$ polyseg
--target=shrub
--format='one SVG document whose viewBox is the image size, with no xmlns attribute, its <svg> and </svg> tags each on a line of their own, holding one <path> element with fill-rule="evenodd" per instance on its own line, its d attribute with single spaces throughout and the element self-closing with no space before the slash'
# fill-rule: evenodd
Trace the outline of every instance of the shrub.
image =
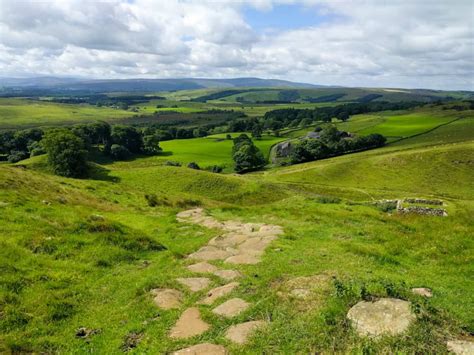
<svg viewBox="0 0 474 355">
<path fill-rule="evenodd" d="M 55 174 L 67 177 L 81 177 L 86 175 L 87 169 L 87 152 L 84 148 L 84 141 L 75 135 L 71 131 L 64 129 L 58 129 L 47 132 L 42 141 L 43 146 L 48 155 L 48 161 L 49 165 Z"/>
<path fill-rule="evenodd" d="M 166 197 L 159 199 L 157 195 L 155 194 L 147 194 L 146 193 L 145 198 L 147 202 L 150 207 L 154 207 L 162 205 L 169 206 L 170 204 L 170 203 Z"/>
<path fill-rule="evenodd" d="M 123 160 L 129 158 L 130 156 L 131 155 L 129 150 L 125 147 L 121 145 L 115 144 L 113 144 L 110 148 L 110 154 L 114 159 L 119 160 Z"/>
<path fill-rule="evenodd" d="M 199 165 L 195 162 L 191 162 L 186 166 L 189 168 L 197 170 L 201 170 L 200 169 Z"/>
<path fill-rule="evenodd" d="M 179 162 L 172 161 L 168 161 L 164 164 L 167 166 L 172 166 L 179 167 L 183 165 Z"/>
<path fill-rule="evenodd" d="M 315 199 L 318 203 L 327 204 L 337 204 L 341 202 L 341 199 L 336 197 L 330 196 L 319 196 Z"/>
<path fill-rule="evenodd" d="M 218 165 L 214 165 L 209 167 L 206 169 L 214 173 L 221 173 L 223 171 L 223 167 L 222 167 Z"/>
<path fill-rule="evenodd" d="M 17 162 L 28 158 L 28 153 L 24 151 L 11 151 L 7 158 L 9 163 L 15 163 Z"/>
</svg>

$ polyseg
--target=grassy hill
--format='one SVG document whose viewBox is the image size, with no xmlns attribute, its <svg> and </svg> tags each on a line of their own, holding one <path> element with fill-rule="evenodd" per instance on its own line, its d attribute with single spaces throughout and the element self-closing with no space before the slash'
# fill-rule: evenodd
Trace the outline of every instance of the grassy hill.
<svg viewBox="0 0 474 355">
<path fill-rule="evenodd" d="M 427 108 L 423 111 L 358 116 L 339 126 L 353 131 L 368 132 L 383 130 L 385 134 L 404 138 L 379 149 L 246 175 L 220 174 L 164 165 L 165 160 L 196 161 L 201 165 L 229 163 L 231 144 L 222 135 L 189 140 L 162 142 L 165 151 L 174 154 L 114 163 L 98 160 L 90 179 L 69 179 L 50 175 L 43 155 L 14 165 L 0 164 L 0 352 L 91 353 L 120 353 L 130 345 L 130 339 L 138 339 L 131 353 L 167 353 L 201 341 L 222 344 L 232 353 L 446 353 L 446 340 L 474 332 L 474 320 L 469 310 L 474 308 L 473 253 L 474 174 L 472 157 L 474 130 L 472 112 Z M 193 294 L 174 280 L 178 277 L 193 275 L 185 268 L 190 262 L 185 257 L 222 232 L 176 221 L 176 212 L 201 205 L 219 220 L 238 219 L 242 221 L 282 225 L 285 233 L 268 248 L 260 264 L 234 266 L 244 275 L 231 297 L 242 297 L 253 305 L 237 319 L 226 320 L 211 313 L 212 307 L 199 306 L 203 317 L 213 328 L 197 339 L 173 340 L 166 335 L 183 310 L 160 311 L 153 303 L 150 290 L 159 287 L 178 288 L 187 295 L 183 309 L 203 297 L 205 290 Z M 388 296 L 411 300 L 418 319 L 406 335 L 375 341 L 358 337 L 345 319 L 348 309 L 362 299 Z M 446 203 L 447 217 L 404 215 L 388 212 L 372 204 L 376 199 L 426 197 L 442 199 Z M 232 344 L 222 336 L 230 325 L 252 319 L 266 319 L 271 324 L 244 346 Z M 314 286 L 319 290 L 310 302 L 299 302 L 289 297 L 284 285 L 298 276 L 328 275 L 327 281 Z M 412 287 L 431 287 L 434 297 L 425 299 L 409 292 Z M 256 143 L 264 151 L 282 138 L 267 136 Z M 75 336 L 80 326 L 99 331 L 86 340 Z M 151 207 L 144 196 L 155 194 L 159 205 Z M 220 278 L 210 276 L 213 287 L 224 284 Z"/>
</svg>

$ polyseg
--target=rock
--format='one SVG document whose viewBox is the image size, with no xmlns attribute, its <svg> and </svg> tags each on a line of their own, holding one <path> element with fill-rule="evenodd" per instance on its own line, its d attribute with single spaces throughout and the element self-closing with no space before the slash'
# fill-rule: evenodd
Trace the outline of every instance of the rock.
<svg viewBox="0 0 474 355">
<path fill-rule="evenodd" d="M 260 258 L 259 256 L 248 254 L 237 254 L 239 255 L 234 255 L 229 257 L 225 259 L 225 263 L 236 264 L 240 264 L 253 265 L 259 263 L 261 259 Z"/>
<path fill-rule="evenodd" d="M 42 203 L 46 205 L 51 205 L 51 202 L 47 200 L 42 200 Z"/>
<path fill-rule="evenodd" d="M 409 302 L 398 299 L 386 298 L 382 298 L 375 302 L 370 302 L 362 301 L 358 303 L 349 310 L 347 316 L 351 321 L 357 333 L 361 336 L 366 336 L 375 337 L 383 335 L 397 335 L 402 333 L 407 330 L 409 326 L 415 319 L 415 317 L 411 310 Z"/>
<path fill-rule="evenodd" d="M 205 322 L 201 319 L 199 309 L 194 307 L 185 310 L 174 326 L 170 332 L 170 338 L 177 338 L 181 339 L 188 338 L 199 335 L 203 333 L 208 330 L 210 326 Z"/>
<path fill-rule="evenodd" d="M 429 298 L 433 297 L 432 296 L 432 290 L 429 288 L 412 288 L 411 290 L 414 294 Z"/>
<path fill-rule="evenodd" d="M 216 345 L 208 343 L 205 343 L 196 345 L 183 349 L 182 349 L 173 353 L 175 355 L 224 355 L 228 354 L 228 353 L 224 347 L 220 345 Z"/>
<path fill-rule="evenodd" d="M 155 289 L 151 291 L 154 296 L 154 301 L 156 305 L 160 308 L 167 310 L 168 309 L 173 309 L 180 308 L 183 295 L 180 291 L 172 289 Z"/>
<path fill-rule="evenodd" d="M 236 316 L 247 309 L 250 305 L 249 303 L 239 298 L 234 298 L 225 302 L 212 310 L 213 313 L 222 316 L 229 318 L 235 317 Z"/>
<path fill-rule="evenodd" d="M 311 296 L 311 292 L 309 289 L 301 288 L 297 288 L 290 291 L 290 295 L 295 298 L 302 299 L 306 299 L 310 297 Z"/>
<path fill-rule="evenodd" d="M 222 297 L 232 292 L 239 284 L 240 283 L 234 282 L 213 289 L 208 292 L 206 297 L 199 302 L 201 304 L 210 305 L 215 302 L 218 298 Z"/>
<path fill-rule="evenodd" d="M 227 281 L 231 281 L 237 278 L 242 276 L 239 271 L 233 270 L 218 270 L 214 272 L 213 273 L 213 274 Z"/>
<path fill-rule="evenodd" d="M 213 273 L 217 271 L 218 269 L 217 267 L 213 265 L 206 262 L 200 262 L 195 264 L 194 264 L 187 267 L 191 272 L 200 273 Z"/>
<path fill-rule="evenodd" d="M 267 323 L 263 321 L 250 321 L 232 326 L 227 330 L 225 337 L 229 340 L 233 342 L 238 344 L 242 344 L 246 343 L 249 337 L 258 329 L 263 328 Z"/>
<path fill-rule="evenodd" d="M 474 355 L 474 341 L 464 340 L 452 340 L 447 342 L 447 347 L 449 351 L 455 354 L 460 355 Z"/>
<path fill-rule="evenodd" d="M 210 283 L 210 279 L 206 278 L 179 278 L 175 280 L 177 281 L 183 285 L 187 286 L 192 292 L 197 292 L 204 289 L 208 287 Z"/>
<path fill-rule="evenodd" d="M 103 216 L 95 214 L 92 215 L 88 218 L 92 221 L 102 222 L 106 220 L 105 219 Z"/>
</svg>

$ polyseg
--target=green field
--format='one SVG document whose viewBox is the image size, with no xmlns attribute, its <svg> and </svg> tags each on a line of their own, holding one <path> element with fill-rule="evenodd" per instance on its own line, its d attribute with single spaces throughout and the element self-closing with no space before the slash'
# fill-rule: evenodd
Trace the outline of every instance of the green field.
<svg viewBox="0 0 474 355">
<path fill-rule="evenodd" d="M 0 164 L 0 353 L 100 353 L 165 354 L 195 344 L 207 342 L 224 345 L 231 354 L 306 354 L 310 353 L 401 354 L 447 353 L 446 341 L 474 333 L 474 279 L 473 226 L 474 202 L 474 118 L 472 110 L 458 111 L 426 107 L 401 113 L 388 112 L 355 116 L 345 123 L 337 122 L 338 128 L 362 134 L 377 132 L 398 140 L 378 149 L 292 166 L 275 168 L 244 175 L 219 174 L 165 165 L 165 161 L 196 162 L 201 166 L 226 165 L 226 173 L 231 171 L 231 141 L 222 134 L 202 138 L 161 142 L 163 155 L 114 162 L 98 157 L 89 179 L 69 179 L 48 173 L 45 156 L 39 156 L 14 164 Z M 199 205 L 218 220 L 238 219 L 245 222 L 268 223 L 282 226 L 285 232 L 267 248 L 261 263 L 254 265 L 225 265 L 220 260 L 212 264 L 241 271 L 240 285 L 229 295 L 217 301 L 215 305 L 237 296 L 251 303 L 249 309 L 231 320 L 212 314 L 214 306 L 198 305 L 201 316 L 212 327 L 200 336 L 184 340 L 173 340 L 168 333 L 184 310 L 206 295 L 207 290 L 192 292 L 175 281 L 176 277 L 197 277 L 186 268 L 192 261 L 185 258 L 223 231 L 176 221 L 176 213 Z M 405 334 L 376 340 L 358 336 L 346 318 L 347 311 L 361 299 L 395 297 L 410 301 L 417 319 Z M 443 217 L 398 214 L 375 207 L 374 200 L 420 197 L 443 200 L 449 216 Z M 267 320 L 268 326 L 243 345 L 233 344 L 223 336 L 229 326 L 249 320 Z M 315 290 L 306 302 L 290 297 L 283 285 L 299 276 L 329 276 L 313 286 Z M 154 305 L 151 289 L 166 287 L 180 289 L 185 295 L 181 309 L 161 310 Z M 254 143 L 266 154 L 277 141 L 298 137 L 314 127 L 284 132 L 284 137 L 265 136 Z M 433 298 L 418 297 L 409 290 L 413 287 L 430 287 L 433 291 Z M 76 337 L 79 327 L 99 330 L 87 339 Z M 159 203 L 154 208 L 148 205 L 145 195 L 155 194 Z M 211 287 L 225 285 L 225 281 L 210 274 Z M 128 350 L 132 338 L 138 341 Z"/>
</svg>

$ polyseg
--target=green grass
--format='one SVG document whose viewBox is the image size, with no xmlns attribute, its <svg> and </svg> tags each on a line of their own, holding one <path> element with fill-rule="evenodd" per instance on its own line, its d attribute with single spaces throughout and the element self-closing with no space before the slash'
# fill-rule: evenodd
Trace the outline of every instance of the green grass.
<svg viewBox="0 0 474 355">
<path fill-rule="evenodd" d="M 118 161 L 115 165 L 123 166 L 124 165 L 134 167 L 144 167 L 152 165 L 162 165 L 167 161 L 175 161 L 186 165 L 191 162 L 196 162 L 202 168 L 218 165 L 224 168 L 224 172 L 233 172 L 232 149 L 233 141 L 225 138 L 227 134 L 219 134 L 202 138 L 184 139 L 179 139 L 161 142 L 160 145 L 163 150 L 162 154 L 152 157 L 145 157 L 137 158 L 130 162 L 122 163 Z M 264 135 L 262 139 L 254 140 L 255 145 L 261 150 L 264 155 L 268 158 L 271 146 L 284 139 L 268 135 Z M 234 137 L 242 133 L 232 133 L 231 136 Z"/>
<path fill-rule="evenodd" d="M 36 126 L 59 125 L 71 124 L 81 122 L 93 122 L 99 120 L 104 120 L 124 118 L 133 116 L 135 113 L 123 110 L 104 107 L 98 107 L 85 104 L 78 105 L 54 103 L 21 99 L 8 99 L 0 98 L 0 129 L 28 127 Z"/>
</svg>

